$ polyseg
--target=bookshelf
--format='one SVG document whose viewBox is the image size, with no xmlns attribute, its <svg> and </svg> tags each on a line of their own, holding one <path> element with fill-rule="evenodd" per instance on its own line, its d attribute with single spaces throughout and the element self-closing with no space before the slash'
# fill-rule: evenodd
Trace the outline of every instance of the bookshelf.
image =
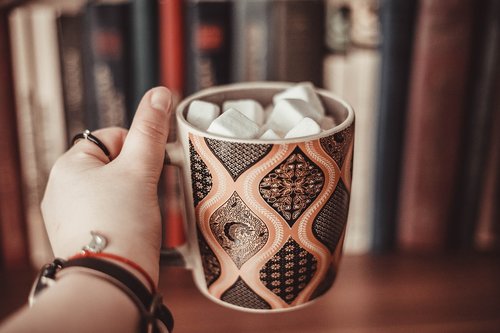
<svg viewBox="0 0 500 333">
<path fill-rule="evenodd" d="M 415 147 L 403 148 L 409 127 L 405 122 L 409 97 L 414 86 L 412 71 L 419 71 L 412 59 L 420 49 L 421 62 L 426 62 L 425 41 L 413 42 L 423 28 L 430 29 L 425 14 L 443 18 L 447 8 L 461 14 L 462 20 L 444 20 L 449 32 L 459 25 L 471 48 L 457 68 L 445 68 L 447 61 L 431 73 L 439 73 L 450 81 L 460 81 L 460 96 L 469 111 L 462 122 L 445 122 L 453 128 L 455 158 L 447 163 L 431 163 L 448 177 L 446 194 L 430 202 L 443 212 L 437 252 L 454 248 L 493 251 L 499 248 L 499 210 L 498 206 L 499 176 L 498 142 L 500 102 L 494 93 L 500 84 L 499 37 L 494 33 L 500 24 L 496 15 L 497 1 L 489 0 L 481 4 L 448 0 L 440 7 L 424 7 L 426 0 L 413 0 L 403 5 L 395 0 L 283 0 L 215 1 L 225 11 L 210 9 L 211 1 L 165 0 L 151 1 L 132 0 L 126 1 L 71 2 L 71 8 L 63 1 L 9 1 L 1 3 L 2 74 L 10 85 L 2 84 L 2 97 L 13 106 L 6 108 L 5 118 L 9 128 L 0 134 L 4 144 L 14 149 L 3 149 L 2 178 L 13 181 L 2 187 L 0 229 L 2 265 L 6 267 L 24 266 L 29 259 L 37 267 L 51 257 L 38 206 L 51 165 L 66 148 L 70 137 L 83 129 L 113 125 L 128 126 L 138 97 L 148 88 L 159 83 L 171 87 L 178 100 L 190 92 L 211 85 L 237 81 L 260 80 L 309 81 L 335 92 L 354 104 L 357 116 L 354 180 L 358 184 L 353 192 L 345 247 L 346 253 L 398 252 L 397 242 L 404 222 L 417 223 L 428 208 L 401 214 L 399 204 L 404 152 L 413 152 Z M 163 213 L 178 221 L 178 209 L 172 205 L 178 189 L 165 187 L 178 177 L 172 171 L 162 179 Z M 13 231 L 18 241 L 10 243 L 6 235 Z M 463 74 L 456 80 L 449 74 L 457 69 Z M 438 119 L 439 100 L 430 121 Z M 412 112 L 418 116 L 423 107 L 417 105 Z M 201 68 L 212 61 L 211 72 Z M 427 31 L 431 43 L 437 33 Z M 415 194 L 415 185 L 403 191 Z M 430 237 L 415 231 L 415 238 Z M 467 182 L 460 181 L 461 174 L 467 174 Z M 429 190 L 436 188 L 430 180 Z M 51 76 L 50 84 L 43 80 Z M 421 202 L 416 194 L 414 201 Z"/>
</svg>

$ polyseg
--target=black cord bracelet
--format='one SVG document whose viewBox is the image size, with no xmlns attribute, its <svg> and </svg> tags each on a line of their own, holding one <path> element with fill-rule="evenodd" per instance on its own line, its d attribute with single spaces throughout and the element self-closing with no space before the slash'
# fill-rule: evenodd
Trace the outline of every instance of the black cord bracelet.
<svg viewBox="0 0 500 333">
<path fill-rule="evenodd" d="M 141 315 L 141 332 L 161 332 L 158 321 L 162 323 L 169 333 L 173 331 L 173 318 L 171 313 L 162 302 L 161 294 L 151 294 L 144 284 L 131 273 L 125 269 L 115 264 L 105 260 L 91 257 L 83 257 L 66 261 L 59 259 L 55 259 L 52 263 L 45 265 L 42 269 L 38 278 L 35 282 L 30 297 L 31 303 L 36 295 L 50 285 L 55 279 L 56 273 L 62 269 L 72 267 L 79 267 L 102 273 L 113 280 L 112 283 L 124 291 L 138 307 Z"/>
</svg>

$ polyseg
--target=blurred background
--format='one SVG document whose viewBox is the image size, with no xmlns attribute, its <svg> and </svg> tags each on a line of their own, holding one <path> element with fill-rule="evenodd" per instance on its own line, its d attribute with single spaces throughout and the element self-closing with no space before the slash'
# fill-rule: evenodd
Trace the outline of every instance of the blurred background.
<svg viewBox="0 0 500 333">
<path fill-rule="evenodd" d="M 493 282 L 500 279 L 500 84 L 500 0 L 134 0 L 124 1 L 0 0 L 0 273 L 0 319 L 23 303 L 36 269 L 52 258 L 39 207 L 51 165 L 67 148 L 72 137 L 83 130 L 111 126 L 128 126 L 140 97 L 154 85 L 165 85 L 174 93 L 176 102 L 189 94 L 210 86 L 245 81 L 309 81 L 338 95 L 351 104 L 356 112 L 355 147 L 351 199 L 344 248 L 345 260 L 336 287 L 340 296 L 324 301 L 320 311 L 309 310 L 318 326 L 310 332 L 329 332 L 329 326 L 345 332 L 374 331 L 482 332 L 500 332 L 500 286 Z M 177 169 L 164 169 L 159 191 L 164 222 L 164 249 L 181 244 L 185 241 L 181 224 Z M 179 307 L 189 323 L 192 302 L 206 302 L 193 292 L 184 272 L 169 271 L 163 284 L 177 286 L 173 299 L 180 299 Z M 242 317 L 237 332 L 253 329 L 279 331 L 272 318 L 257 325 L 254 317 Z M 298 331 L 304 331 L 303 322 L 286 317 Z M 324 304 L 342 315 L 334 318 L 324 311 Z M 440 303 L 432 296 L 448 298 Z M 398 312 L 400 321 L 388 314 Z M 220 320 L 215 309 L 211 317 Z"/>
</svg>

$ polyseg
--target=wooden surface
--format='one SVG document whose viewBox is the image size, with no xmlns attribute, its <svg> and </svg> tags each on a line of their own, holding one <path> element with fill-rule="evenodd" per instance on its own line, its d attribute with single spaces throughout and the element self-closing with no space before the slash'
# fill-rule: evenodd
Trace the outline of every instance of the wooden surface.
<svg viewBox="0 0 500 333">
<path fill-rule="evenodd" d="M 297 311 L 268 315 L 244 313 L 215 304 L 200 293 L 193 284 L 190 272 L 177 268 L 163 268 L 160 286 L 166 303 L 175 315 L 175 333 L 202 332 L 206 333 L 215 332 L 259 333 L 274 332 L 312 332 L 319 333 L 382 332 L 386 333 L 403 332 L 500 332 L 500 255 L 463 255 L 415 256 L 391 255 L 387 256 L 346 256 L 342 261 L 338 278 L 332 290 L 314 304 Z M 0 272 L 0 320 L 24 302 L 34 273 L 30 271 Z"/>
</svg>

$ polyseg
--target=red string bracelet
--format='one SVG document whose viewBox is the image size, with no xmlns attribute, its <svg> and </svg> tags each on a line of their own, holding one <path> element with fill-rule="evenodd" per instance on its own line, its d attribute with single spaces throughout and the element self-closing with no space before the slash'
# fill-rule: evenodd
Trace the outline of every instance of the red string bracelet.
<svg viewBox="0 0 500 333">
<path fill-rule="evenodd" d="M 134 269 L 142 275 L 147 281 L 152 291 L 152 295 L 156 293 L 156 288 L 152 278 L 140 265 L 128 259 L 115 254 L 102 252 L 95 253 L 85 250 L 73 256 L 69 260 L 80 258 L 89 257 L 105 258 L 115 260 L 121 263 L 125 264 Z"/>
</svg>

